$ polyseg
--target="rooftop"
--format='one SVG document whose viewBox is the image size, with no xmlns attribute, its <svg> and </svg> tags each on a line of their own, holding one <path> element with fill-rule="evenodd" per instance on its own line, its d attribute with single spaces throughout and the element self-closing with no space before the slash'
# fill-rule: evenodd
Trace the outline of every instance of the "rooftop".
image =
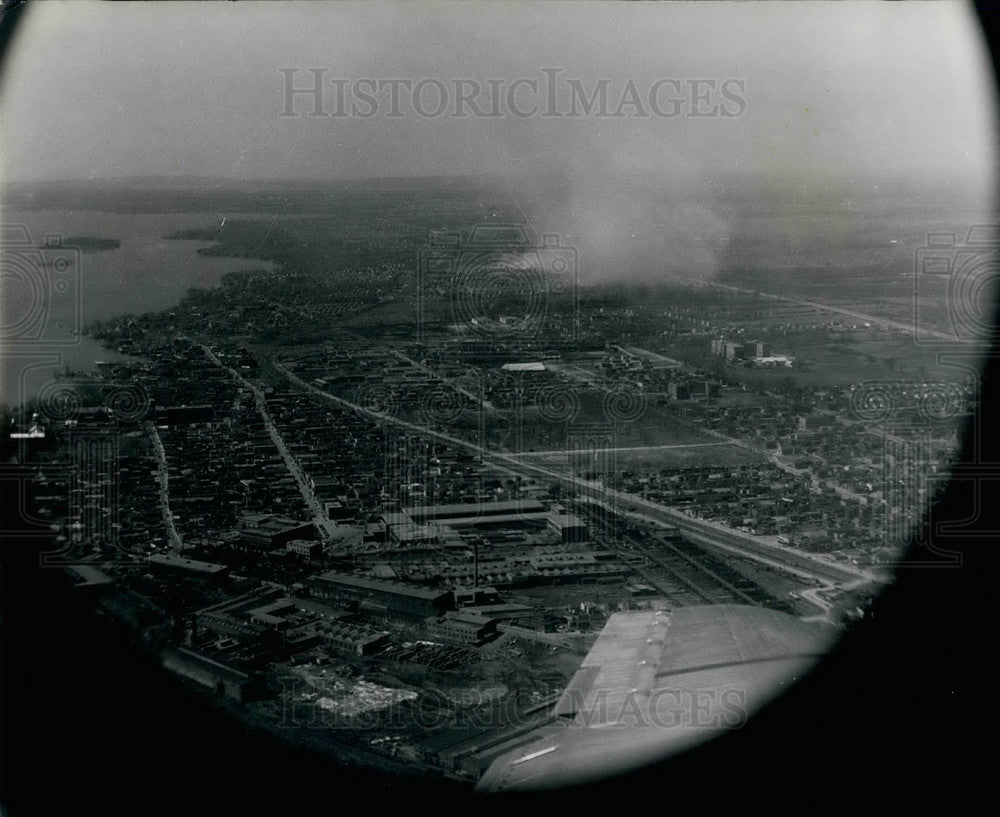
<svg viewBox="0 0 1000 817">
<path fill-rule="evenodd" d="M 427 600 L 434 600 L 446 595 L 448 591 L 437 590 L 415 586 L 402 582 L 377 579 L 358 576 L 337 571 L 329 571 L 314 577 L 316 580 L 360 588 L 370 590 L 394 593 Z"/>
<path fill-rule="evenodd" d="M 198 572 L 209 574 L 215 574 L 227 570 L 227 565 L 206 562 L 185 558 L 172 553 L 165 554 L 154 554 L 149 557 L 150 563 L 163 566 L 176 567 Z"/>
<path fill-rule="evenodd" d="M 545 371 L 545 365 L 541 362 L 526 362 L 522 363 L 509 363 L 502 365 L 501 369 L 504 371 Z"/>
<path fill-rule="evenodd" d="M 537 500 L 515 500 L 488 502 L 478 502 L 424 506 L 416 506 L 404 508 L 403 512 L 415 521 L 424 521 L 428 519 L 436 519 L 454 517 L 471 517 L 524 512 L 530 513 L 545 511 L 545 505 Z"/>
</svg>

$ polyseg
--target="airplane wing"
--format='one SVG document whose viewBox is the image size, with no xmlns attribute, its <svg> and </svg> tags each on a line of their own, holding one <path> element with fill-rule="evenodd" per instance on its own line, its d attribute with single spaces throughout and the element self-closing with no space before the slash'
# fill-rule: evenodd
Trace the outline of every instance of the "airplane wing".
<svg viewBox="0 0 1000 817">
<path fill-rule="evenodd" d="M 737 605 L 691 606 L 671 611 L 614 613 L 553 709 L 558 729 L 545 729 L 535 741 L 496 758 L 476 786 L 481 791 L 548 789 L 597 780 L 656 762 L 743 723 L 746 719 L 809 669 L 830 645 L 835 631 L 827 625 L 808 624 L 792 616 L 765 608 Z"/>
</svg>

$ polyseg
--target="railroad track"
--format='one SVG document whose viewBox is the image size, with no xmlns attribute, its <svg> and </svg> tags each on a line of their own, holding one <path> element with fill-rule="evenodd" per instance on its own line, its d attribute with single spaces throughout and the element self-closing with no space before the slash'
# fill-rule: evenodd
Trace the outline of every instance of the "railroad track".
<svg viewBox="0 0 1000 817">
<path fill-rule="evenodd" d="M 618 527 L 614 531 L 605 511 L 600 513 L 582 504 L 576 511 L 586 517 L 592 528 L 607 545 L 623 555 L 629 552 L 640 554 L 652 567 L 636 570 L 644 579 L 675 605 L 737 603 L 755 606 L 773 606 L 774 600 L 744 577 L 728 568 L 717 558 L 703 553 L 699 548 L 686 542 L 672 542 L 661 536 L 655 537 L 651 543 L 634 535 L 633 525 L 618 520 Z"/>
</svg>

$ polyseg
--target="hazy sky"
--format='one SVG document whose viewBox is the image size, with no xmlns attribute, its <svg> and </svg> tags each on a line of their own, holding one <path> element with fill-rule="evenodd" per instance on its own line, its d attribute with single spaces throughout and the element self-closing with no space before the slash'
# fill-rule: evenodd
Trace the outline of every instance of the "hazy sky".
<svg viewBox="0 0 1000 817">
<path fill-rule="evenodd" d="M 32 0 L 5 66 L 0 104 L 2 165 L 8 179 L 165 175 L 259 178 L 494 173 L 522 176 L 553 170 L 601 180 L 628 173 L 667 176 L 731 169 L 803 180 L 877 180 L 883 171 L 992 177 L 996 160 L 995 91 L 973 10 L 957 3 L 789 4 L 415 3 L 62 3 Z M 518 79 L 545 83 L 544 69 L 558 69 L 560 104 L 568 108 L 569 79 L 577 79 L 589 95 L 601 79 L 609 80 L 610 107 L 615 110 L 630 79 L 644 101 L 656 81 L 670 79 L 683 84 L 660 86 L 661 111 L 680 86 L 680 116 L 637 116 L 632 105 L 622 117 L 517 116 L 505 109 L 500 116 L 420 117 L 403 91 L 400 117 L 388 117 L 388 92 L 381 94 L 375 116 L 313 117 L 310 99 L 294 99 L 299 116 L 280 117 L 285 104 L 281 68 L 297 68 L 296 85 L 312 82 L 306 68 L 326 68 L 324 107 L 335 108 L 333 79 L 422 79 L 442 82 L 453 104 L 455 79 L 469 79 L 507 89 Z M 726 79 L 744 104 L 728 106 L 740 115 L 691 117 L 690 79 L 714 80 L 715 90 L 698 110 L 713 109 Z M 546 99 L 523 83 L 513 99 L 523 110 Z M 426 110 L 435 107 L 438 85 L 430 84 L 423 99 Z"/>
</svg>

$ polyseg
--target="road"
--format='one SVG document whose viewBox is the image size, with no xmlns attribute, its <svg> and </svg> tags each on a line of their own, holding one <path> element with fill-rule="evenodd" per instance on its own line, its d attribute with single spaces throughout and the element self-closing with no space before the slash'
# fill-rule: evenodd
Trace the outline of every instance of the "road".
<svg viewBox="0 0 1000 817">
<path fill-rule="evenodd" d="M 614 348 L 629 355 L 646 359 L 649 363 L 655 363 L 660 365 L 653 367 L 663 369 L 663 368 L 672 369 L 682 368 L 684 364 L 682 362 L 642 348 L 633 346 L 623 347 L 615 344 Z"/>
<path fill-rule="evenodd" d="M 165 451 L 155 423 L 147 420 L 144 424 L 147 433 L 151 439 L 158 466 L 159 501 L 163 522 L 167 532 L 171 548 L 178 552 L 183 546 L 183 542 L 176 528 L 169 502 L 169 477 L 167 459 Z"/>
<path fill-rule="evenodd" d="M 727 285 L 712 281 L 703 281 L 684 278 L 688 282 L 707 287 L 754 295 L 766 299 L 808 307 L 821 311 L 842 315 L 864 321 L 899 329 L 915 336 L 928 336 L 953 343 L 975 344 L 977 340 L 973 338 L 960 338 L 956 336 L 907 323 L 892 320 L 881 316 L 873 315 L 817 302 L 807 301 L 762 292 L 752 289 Z"/>
<path fill-rule="evenodd" d="M 332 540 L 336 533 L 336 525 L 328 518 L 322 505 L 317 498 L 307 477 L 287 447 L 281 434 L 274 424 L 267 409 L 264 393 L 243 377 L 234 369 L 225 365 L 205 344 L 197 343 L 213 364 L 229 372 L 234 379 L 253 394 L 257 410 L 273 443 L 279 452 L 290 474 L 296 482 L 303 498 L 313 514 L 313 522 L 323 534 L 325 539 Z"/>
<path fill-rule="evenodd" d="M 398 360 L 416 368 L 438 381 L 448 386 L 453 390 L 479 405 L 483 410 L 494 414 L 496 410 L 490 401 L 485 400 L 469 391 L 449 378 L 439 374 L 425 365 L 418 362 L 400 352 L 395 350 L 391 350 L 391 354 Z"/>
<path fill-rule="evenodd" d="M 791 563 L 799 573 L 821 582 L 832 580 L 838 584 L 859 581 L 863 583 L 874 581 L 875 576 L 855 567 L 831 563 L 815 555 L 787 548 L 766 537 L 759 537 L 706 520 L 699 520 L 672 509 L 630 494 L 606 488 L 602 485 L 524 461 L 516 455 L 490 451 L 477 444 L 394 417 L 388 414 L 363 407 L 319 389 L 288 370 L 284 365 L 274 362 L 274 370 L 300 388 L 323 400 L 366 416 L 379 423 L 392 426 L 416 435 L 436 440 L 474 453 L 485 463 L 500 465 L 522 475 L 550 480 L 590 497 L 597 492 L 602 500 L 613 503 L 615 508 L 643 512 L 682 531 L 712 541 L 718 541 L 745 558 L 776 564 Z"/>
<path fill-rule="evenodd" d="M 687 443 L 622 447 L 617 447 L 604 449 L 607 453 L 622 452 L 654 451 L 711 447 L 717 447 L 727 443 L 721 442 Z M 514 456 L 525 458 L 561 455 L 567 457 L 569 452 L 565 449 L 523 452 Z"/>
</svg>

